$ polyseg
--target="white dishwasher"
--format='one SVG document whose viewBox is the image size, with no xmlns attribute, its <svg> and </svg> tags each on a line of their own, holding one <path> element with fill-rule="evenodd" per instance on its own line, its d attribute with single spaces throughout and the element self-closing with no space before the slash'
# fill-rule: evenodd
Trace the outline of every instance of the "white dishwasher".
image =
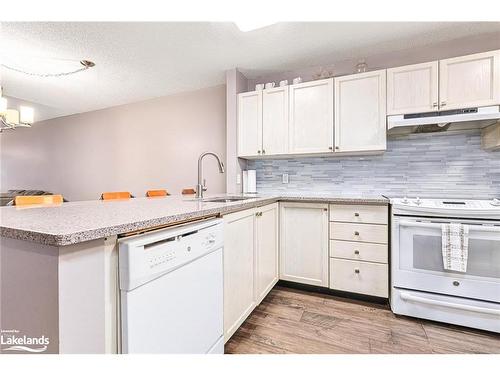
<svg viewBox="0 0 500 375">
<path fill-rule="evenodd" d="M 224 353 L 223 334 L 223 229 L 222 220 L 216 219 L 194 224 L 186 225 L 144 234 L 120 240 L 119 247 L 119 266 L 121 309 L 121 353 Z"/>
</svg>

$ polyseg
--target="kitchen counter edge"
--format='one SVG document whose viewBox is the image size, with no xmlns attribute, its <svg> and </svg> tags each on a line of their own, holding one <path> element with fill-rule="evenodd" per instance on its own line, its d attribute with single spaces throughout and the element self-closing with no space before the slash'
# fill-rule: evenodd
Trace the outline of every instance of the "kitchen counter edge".
<svg viewBox="0 0 500 375">
<path fill-rule="evenodd" d="M 213 216 L 221 216 L 236 212 L 282 201 L 291 202 L 310 202 L 339 204 L 389 205 L 389 200 L 383 197 L 377 198 L 356 198 L 305 196 L 276 196 L 272 197 L 257 197 L 249 202 L 245 201 L 235 204 L 226 206 L 222 205 L 219 207 L 157 218 L 153 218 L 149 220 L 124 224 L 79 232 L 60 234 L 45 233 L 15 228 L 11 228 L 0 226 L 0 237 L 4 237 L 14 239 L 38 243 L 42 245 L 51 246 L 66 246 L 93 240 L 119 235 L 167 226 L 198 220 Z"/>
</svg>

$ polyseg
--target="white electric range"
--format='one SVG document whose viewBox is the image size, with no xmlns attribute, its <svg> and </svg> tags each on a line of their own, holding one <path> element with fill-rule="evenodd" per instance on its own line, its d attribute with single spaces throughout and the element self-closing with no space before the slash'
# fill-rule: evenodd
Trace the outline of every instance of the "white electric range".
<svg viewBox="0 0 500 375">
<path fill-rule="evenodd" d="M 391 200 L 392 207 L 391 262 L 391 308 L 394 313 L 450 323 L 497 332 L 500 332 L 500 203 L 498 199 L 486 200 L 439 199 L 399 198 Z M 469 253 L 466 273 L 445 270 L 443 266 L 441 240 L 442 227 L 443 223 L 460 223 L 469 226 Z"/>
</svg>

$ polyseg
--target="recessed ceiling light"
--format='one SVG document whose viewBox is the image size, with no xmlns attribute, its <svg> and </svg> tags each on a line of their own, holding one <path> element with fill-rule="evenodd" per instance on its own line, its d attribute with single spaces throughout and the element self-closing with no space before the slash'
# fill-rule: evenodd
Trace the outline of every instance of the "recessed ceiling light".
<svg viewBox="0 0 500 375">
<path fill-rule="evenodd" d="M 238 27 L 240 31 L 245 32 L 247 32 L 259 29 L 275 24 L 277 22 L 271 22 L 263 20 L 245 20 L 243 21 L 239 21 L 235 22 L 236 26 Z"/>
</svg>

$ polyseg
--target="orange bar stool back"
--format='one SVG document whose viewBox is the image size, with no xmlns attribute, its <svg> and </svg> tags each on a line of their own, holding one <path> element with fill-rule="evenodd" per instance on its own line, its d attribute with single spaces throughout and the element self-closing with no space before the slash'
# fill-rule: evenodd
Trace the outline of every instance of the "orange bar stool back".
<svg viewBox="0 0 500 375">
<path fill-rule="evenodd" d="M 14 205 L 17 206 L 35 205 L 50 204 L 59 204 L 63 202 L 63 195 L 38 195 L 36 196 L 16 196 L 14 200 Z"/>
<path fill-rule="evenodd" d="M 196 193 L 195 189 L 191 188 L 187 188 L 182 190 L 182 195 L 189 195 L 194 194 Z"/>
<path fill-rule="evenodd" d="M 167 190 L 163 190 L 159 189 L 161 190 L 149 190 L 146 192 L 146 196 L 149 197 L 159 197 L 168 196 L 169 194 Z"/>
<path fill-rule="evenodd" d="M 102 192 L 101 199 L 104 200 L 111 200 L 128 199 L 133 198 L 133 197 L 130 192 L 104 192 L 103 194 Z"/>
</svg>

